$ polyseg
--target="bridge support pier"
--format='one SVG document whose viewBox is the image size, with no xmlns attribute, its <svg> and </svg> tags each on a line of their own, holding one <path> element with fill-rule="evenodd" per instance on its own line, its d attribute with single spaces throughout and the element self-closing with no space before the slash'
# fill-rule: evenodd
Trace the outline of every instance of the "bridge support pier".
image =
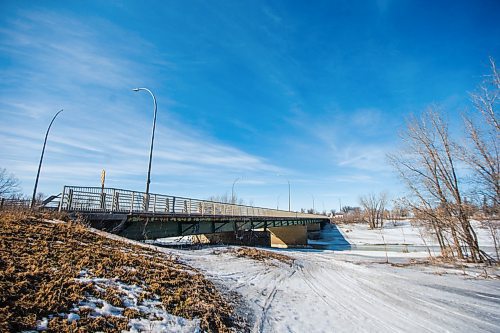
<svg viewBox="0 0 500 333">
<path fill-rule="evenodd" d="M 270 233 L 271 239 L 271 247 L 275 247 L 284 248 L 296 246 L 307 246 L 307 233 L 308 227 L 304 225 L 293 225 L 295 226 L 278 227 L 274 227 L 268 228 Z"/>
<path fill-rule="evenodd" d="M 315 240 L 320 238 L 321 224 L 317 223 L 313 224 L 308 224 L 307 227 L 307 238 L 310 239 Z"/>
<path fill-rule="evenodd" d="M 283 248 L 299 246 L 306 246 L 307 244 L 308 235 L 319 233 L 320 228 L 320 224 L 312 224 L 311 227 L 308 225 L 298 225 L 282 227 L 270 227 L 266 230 L 261 229 L 257 230 L 248 230 L 233 232 L 223 232 L 211 234 L 205 234 L 204 236 L 213 244 L 242 245 L 254 246 L 275 247 Z"/>
</svg>

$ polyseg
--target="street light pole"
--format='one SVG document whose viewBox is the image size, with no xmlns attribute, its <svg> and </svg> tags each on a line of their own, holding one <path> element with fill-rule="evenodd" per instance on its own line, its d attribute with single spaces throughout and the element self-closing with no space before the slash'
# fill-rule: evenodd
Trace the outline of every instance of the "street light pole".
<svg viewBox="0 0 500 333">
<path fill-rule="evenodd" d="M 151 180 L 150 179 L 151 170 L 152 158 L 154 139 L 155 130 L 156 124 L 157 106 L 157 102 L 155 97 L 153 93 L 149 89 L 145 88 L 136 88 L 132 90 L 134 91 L 138 91 L 143 90 L 149 92 L 153 99 L 154 105 L 154 115 L 152 131 L 151 142 L 149 158 L 148 173 L 147 178 L 146 189 L 145 210 L 146 211 L 148 211 L 149 207 L 149 189 Z"/>
<path fill-rule="evenodd" d="M 42 150 L 39 164 L 36 178 L 33 193 L 31 204 L 31 208 L 33 208 L 35 202 L 36 196 L 37 187 L 39 179 L 40 172 L 42 164 L 44 153 L 48 136 L 51 127 L 55 119 L 63 110 L 62 108 L 61 110 L 56 113 L 52 119 L 50 123 L 46 132 L 46 133 Z"/>
<path fill-rule="evenodd" d="M 291 210 L 291 193 L 290 186 L 290 182 L 287 178 L 288 185 L 289 199 L 289 213 Z"/>
<path fill-rule="evenodd" d="M 288 190 L 289 212 L 291 211 L 291 195 L 290 182 L 288 178 L 284 178 L 287 180 L 288 186 Z M 284 176 L 281 174 L 275 174 L 278 176 Z"/>
<path fill-rule="evenodd" d="M 233 182 L 232 186 L 231 199 L 231 204 L 235 204 L 234 191 L 234 189 L 236 182 L 240 180 L 240 178 L 236 178 Z"/>
</svg>

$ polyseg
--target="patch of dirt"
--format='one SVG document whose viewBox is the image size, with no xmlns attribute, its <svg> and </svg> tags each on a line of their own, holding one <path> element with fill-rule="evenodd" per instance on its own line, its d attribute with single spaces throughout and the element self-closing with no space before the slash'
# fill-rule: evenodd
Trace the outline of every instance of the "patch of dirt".
<svg viewBox="0 0 500 333">
<path fill-rule="evenodd" d="M 214 254 L 227 253 L 234 255 L 238 257 L 243 257 L 248 258 L 254 260 L 266 262 L 272 262 L 273 260 L 287 264 L 292 266 L 295 258 L 282 254 L 270 251 L 263 250 L 255 248 L 243 247 L 239 247 L 237 248 L 231 248 L 224 250 L 214 250 L 213 252 Z"/>
<path fill-rule="evenodd" d="M 34 330 L 43 318 L 49 318 L 46 332 L 82 332 L 93 331 L 118 332 L 128 329 L 129 318 L 141 318 L 142 312 L 124 309 L 123 316 L 91 316 L 91 311 L 78 310 L 80 319 L 71 322 L 59 314 L 68 313 L 89 296 L 98 296 L 114 305 L 121 305 L 119 294 L 116 289 L 110 288 L 99 292 L 92 283 L 82 283 L 77 280 L 83 270 L 90 277 L 118 280 L 127 284 L 141 286 L 146 293 L 158 295 L 166 311 L 171 314 L 189 319 L 199 318 L 202 330 L 210 332 L 224 332 L 239 331 L 241 327 L 236 319 L 233 308 L 218 291 L 213 283 L 209 281 L 198 271 L 172 258 L 154 250 L 115 240 L 93 233 L 80 223 L 70 221 L 66 216 L 53 213 L 37 213 L 26 211 L 1 211 L 0 216 L 0 332 Z"/>
</svg>

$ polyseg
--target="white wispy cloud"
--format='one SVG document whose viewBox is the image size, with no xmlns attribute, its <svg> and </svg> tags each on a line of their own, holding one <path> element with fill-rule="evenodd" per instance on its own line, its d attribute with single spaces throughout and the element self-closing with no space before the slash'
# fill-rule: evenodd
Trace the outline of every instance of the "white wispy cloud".
<svg viewBox="0 0 500 333">
<path fill-rule="evenodd" d="M 0 51 L 16 65 L 0 68 L 4 80 L 0 94 L 0 135 L 3 145 L 0 155 L 0 165 L 7 168 L 21 179 L 25 193 L 32 186 L 45 131 L 53 114 L 62 107 L 66 110 L 56 119 L 49 137 L 39 188 L 44 192 L 57 192 L 63 184 L 97 185 L 101 168 L 107 169 L 110 184 L 141 189 L 147 168 L 152 118 L 151 105 L 149 96 L 133 93 L 130 89 L 136 86 L 161 86 L 165 79 L 152 76 L 176 65 L 161 57 L 153 45 L 103 19 L 97 19 L 84 22 L 70 15 L 47 11 L 20 11 L 19 16 L 0 28 Z M 152 189 L 158 192 L 175 190 L 170 185 L 179 183 L 196 188 L 201 184 L 217 192 L 221 181 L 242 173 L 281 172 L 281 168 L 259 157 L 245 152 L 238 148 L 217 142 L 210 134 L 185 125 L 170 109 L 176 106 L 175 99 L 159 91 L 157 97 L 159 102 L 158 119 L 152 170 Z M 147 64 L 133 60 L 145 51 L 152 58 Z"/>
</svg>

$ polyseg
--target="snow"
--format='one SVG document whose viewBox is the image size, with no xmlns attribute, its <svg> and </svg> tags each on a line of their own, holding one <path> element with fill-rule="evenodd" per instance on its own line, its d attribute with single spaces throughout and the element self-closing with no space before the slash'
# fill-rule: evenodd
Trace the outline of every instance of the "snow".
<svg viewBox="0 0 500 333">
<path fill-rule="evenodd" d="M 147 332 L 158 333 L 162 332 L 183 333 L 196 333 L 201 332 L 199 326 L 199 321 L 195 321 L 189 320 L 179 317 L 173 316 L 169 318 L 164 317 L 161 321 L 141 318 L 139 319 L 132 319 L 129 324 L 132 328 L 128 331 L 133 333 L 138 332 Z"/>
<path fill-rule="evenodd" d="M 84 308 L 88 308 L 92 309 L 91 316 L 95 317 L 104 316 L 119 316 L 121 317 L 125 308 L 134 309 L 142 313 L 146 318 L 130 319 L 129 324 L 130 330 L 125 332 L 142 332 L 146 331 L 151 332 L 199 332 L 200 328 L 200 320 L 190 320 L 172 315 L 165 311 L 159 296 L 153 294 L 150 299 L 145 299 L 139 302 L 139 299 L 144 289 L 140 286 L 127 284 L 116 278 L 110 279 L 96 277 L 92 277 L 88 271 L 83 270 L 79 273 L 80 277 L 76 279 L 79 283 L 92 284 L 95 289 L 99 291 L 105 291 L 106 288 L 113 287 L 119 292 L 122 302 L 125 307 L 120 307 L 114 306 L 106 301 L 89 295 L 72 310 L 76 312 L 80 309 Z M 79 316 L 73 312 L 68 315 L 68 321 L 78 320 Z"/>
<path fill-rule="evenodd" d="M 42 320 L 37 322 L 37 327 L 35 328 L 39 331 L 47 330 L 48 328 L 48 318 L 44 317 L 43 316 Z"/>
<path fill-rule="evenodd" d="M 240 293 L 255 313 L 253 331 L 266 332 L 370 332 L 415 331 L 424 332 L 447 331 L 461 332 L 500 331 L 500 285 L 497 280 L 469 279 L 441 269 L 426 271 L 414 267 L 402 268 L 373 262 L 352 254 L 348 256 L 331 251 L 279 251 L 295 257 L 294 265 L 271 265 L 225 254 L 214 255 L 212 248 L 196 251 L 186 251 L 181 255 L 187 263 L 204 271 L 213 280 L 232 291 Z M 174 250 L 162 250 L 169 253 Z"/>
<path fill-rule="evenodd" d="M 402 221 L 385 223 L 383 228 L 379 230 L 377 229 L 370 230 L 367 223 L 345 224 L 338 225 L 349 242 L 356 245 L 374 245 L 378 244 L 409 245 L 423 246 L 428 245 L 438 245 L 437 239 L 427 233 L 421 228 L 412 226 L 411 222 L 407 221 Z"/>
<path fill-rule="evenodd" d="M 187 236 L 182 236 L 174 237 L 162 238 L 154 240 L 149 240 L 145 242 L 151 244 L 156 244 L 164 246 L 185 246 L 194 244 L 202 242 L 207 244 L 208 240 L 204 240 L 198 236 L 193 235 L 189 235 Z"/>
<path fill-rule="evenodd" d="M 359 255 L 384 256 L 386 250 L 389 257 L 393 256 L 400 257 L 411 257 L 420 258 L 429 256 L 429 252 L 434 256 L 440 256 L 440 250 L 437 238 L 422 227 L 415 226 L 407 220 L 393 222 L 385 222 L 383 229 L 369 229 L 368 224 L 364 223 L 346 224 L 339 224 L 328 228 L 337 228 L 348 243 L 351 244 L 350 253 Z M 479 221 L 472 221 L 471 223 L 477 235 L 479 244 L 482 249 L 493 257 L 496 257 L 493 240 L 491 233 L 486 227 L 481 225 Z M 337 248 L 331 248 L 335 250 L 341 250 Z M 332 231 L 327 230 L 326 234 Z"/>
<path fill-rule="evenodd" d="M 74 313 L 70 313 L 67 318 L 68 322 L 71 322 L 76 321 L 80 319 L 80 316 L 78 314 Z"/>
</svg>

